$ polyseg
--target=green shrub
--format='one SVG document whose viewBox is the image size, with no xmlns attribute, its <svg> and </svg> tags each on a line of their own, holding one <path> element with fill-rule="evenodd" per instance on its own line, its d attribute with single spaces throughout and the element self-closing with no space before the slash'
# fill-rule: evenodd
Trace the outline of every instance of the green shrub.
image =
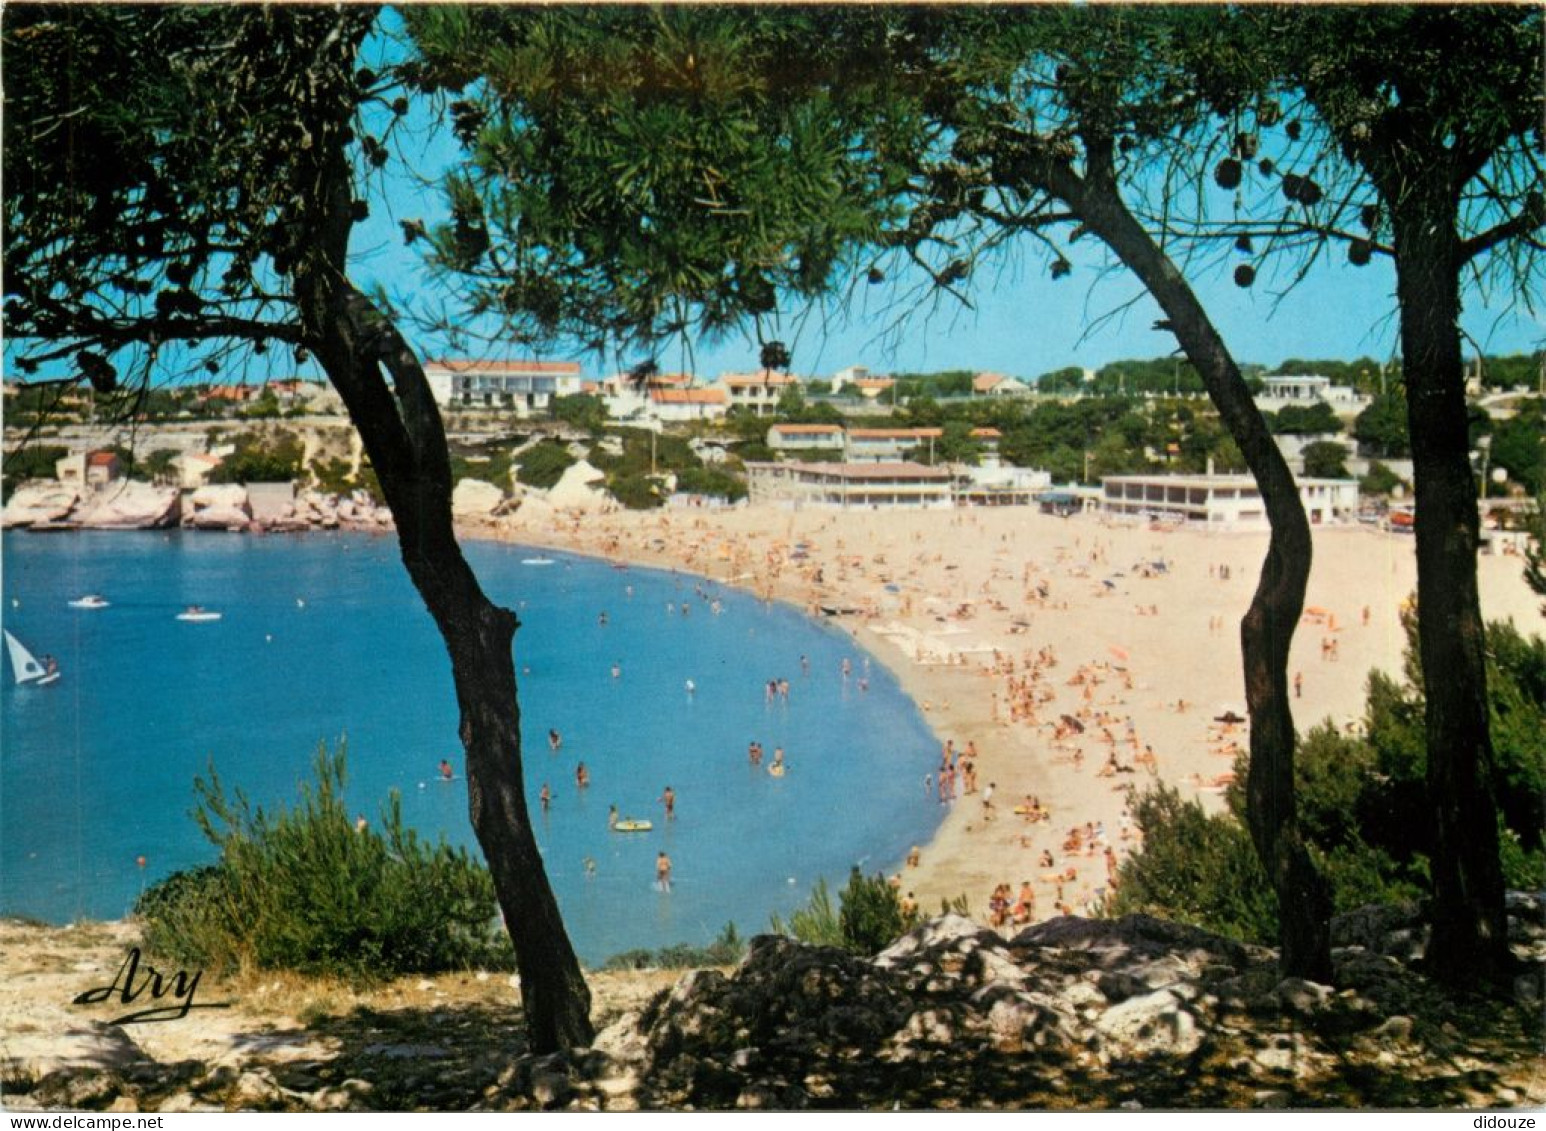
<svg viewBox="0 0 1546 1131">
<path fill-rule="evenodd" d="M 632 474 L 609 475 L 608 488 L 613 497 L 626 508 L 636 510 L 651 509 L 661 507 L 665 500 L 665 493 L 661 480 L 647 476 Z"/>
<path fill-rule="evenodd" d="M 218 969 L 249 967 L 290 969 L 308 973 L 376 977 L 510 963 L 508 940 L 497 931 L 493 885 L 485 867 L 441 841 L 431 847 L 403 826 L 398 795 L 393 791 L 381 814 L 382 832 L 357 828 L 341 798 L 346 778 L 344 749 L 330 754 L 323 745 L 315 760 L 315 783 L 302 785 L 299 806 L 272 814 L 252 808 L 241 791 L 229 796 L 212 767 L 209 780 L 196 779 L 196 821 L 221 854 L 216 865 L 171 876 L 150 888 L 136 904 L 136 914 L 145 919 L 147 947 L 182 962 Z"/>
<path fill-rule="evenodd" d="M 602 970 L 617 971 L 652 969 L 687 969 L 711 966 L 729 966 L 738 963 L 745 954 L 746 945 L 733 923 L 727 923 L 719 936 L 705 947 L 682 943 L 655 950 L 644 948 L 626 951 L 608 958 L 602 966 Z"/>
<path fill-rule="evenodd" d="M 747 497 L 747 488 L 744 480 L 724 470 L 717 468 L 688 468 L 679 473 L 677 479 L 677 492 L 724 498 L 732 502 Z"/>
<path fill-rule="evenodd" d="M 1427 790 L 1424 706 L 1414 618 L 1407 617 L 1409 641 L 1403 682 L 1371 672 L 1366 700 L 1365 737 L 1343 736 L 1330 723 L 1314 728 L 1299 742 L 1295 762 L 1297 818 L 1309 850 L 1331 886 L 1334 911 L 1344 912 L 1366 904 L 1418 900 L 1429 891 L 1434 809 Z M 1169 789 L 1141 795 L 1135 812 L 1144 837 L 1142 851 L 1124 863 L 1108 910 L 1115 914 L 1142 911 L 1191 922 L 1248 941 L 1271 942 L 1276 936 L 1276 906 L 1244 825 L 1242 794 L 1231 790 L 1228 812 L 1213 817 Z M 1494 623 L 1487 627 L 1488 686 L 1493 752 L 1491 775 L 1499 828 L 1501 867 L 1508 887 L 1534 891 L 1546 885 L 1546 714 L 1546 641 L 1522 636 L 1511 625 Z M 1243 758 L 1235 767 L 1242 782 L 1249 767 Z"/>
<path fill-rule="evenodd" d="M 771 928 L 774 933 L 790 936 L 808 944 L 839 947 L 843 945 L 842 933 L 837 912 L 833 905 L 825 879 L 818 879 L 809 902 L 805 908 L 792 912 L 787 925 L 776 914 L 772 917 Z"/>
<path fill-rule="evenodd" d="M 7 501 L 15 488 L 30 479 L 54 479 L 57 461 L 66 457 L 69 453 L 66 447 L 53 445 L 29 445 L 4 454 L 3 462 L 3 496 Z"/>
<path fill-rule="evenodd" d="M 565 470 L 576 462 L 564 445 L 551 441 L 543 441 L 522 452 L 517 460 L 517 477 L 522 484 L 543 489 L 549 489 L 558 483 Z"/>
<path fill-rule="evenodd" d="M 898 893 L 883 876 L 865 877 L 856 865 L 851 871 L 848 884 L 840 894 L 840 907 L 834 910 L 825 880 L 818 880 L 807 908 L 793 912 L 787 924 L 774 915 L 772 922 L 773 932 L 791 936 L 811 945 L 836 946 L 866 956 L 877 954 L 921 921 L 918 911 L 904 912 Z"/>
<path fill-rule="evenodd" d="M 904 912 L 898 892 L 883 875 L 865 877 L 856 865 L 851 871 L 848 884 L 841 894 L 839 920 L 844 947 L 865 956 L 877 954 L 919 923 L 920 917 L 916 911 Z"/>
<path fill-rule="evenodd" d="M 1143 913 L 1190 923 L 1242 941 L 1269 944 L 1275 940 L 1277 927 L 1276 898 L 1258 861 L 1247 831 L 1232 814 L 1208 815 L 1196 801 L 1183 801 L 1176 790 L 1162 786 L 1140 795 L 1135 806 L 1135 820 L 1143 836 L 1143 850 L 1124 861 L 1107 908 L 1112 915 Z"/>
</svg>

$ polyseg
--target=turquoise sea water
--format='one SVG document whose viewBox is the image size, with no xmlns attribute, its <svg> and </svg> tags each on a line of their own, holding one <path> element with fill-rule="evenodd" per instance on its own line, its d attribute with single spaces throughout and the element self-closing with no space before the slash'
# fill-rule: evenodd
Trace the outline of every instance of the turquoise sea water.
<svg viewBox="0 0 1546 1131">
<path fill-rule="evenodd" d="M 15 686 L 7 657 L 0 700 L 0 912 L 55 921 L 123 916 L 146 883 L 214 857 L 193 823 L 193 780 L 211 764 L 259 805 L 292 804 L 320 741 L 348 737 L 351 806 L 374 820 L 389 790 L 400 790 L 408 823 L 472 847 L 449 665 L 432 623 L 402 571 L 394 539 L 351 535 L 268 536 L 87 532 L 5 537 L 2 623 L 32 650 L 57 657 L 64 677 L 51 687 Z M 803 904 L 820 876 L 839 887 L 854 862 L 871 872 L 892 868 L 941 818 L 920 784 L 937 755 L 924 722 L 888 673 L 840 630 L 695 578 L 552 554 L 553 565 L 524 565 L 538 551 L 480 543 L 467 551 L 489 594 L 521 615 L 516 642 L 528 788 L 540 846 L 577 950 L 591 964 L 626 949 L 708 941 L 732 920 L 745 935 Z M 747 745 L 783 746 L 790 772 L 779 780 L 748 766 Z M 608 805 L 655 822 L 651 833 L 609 833 Z M 652 866 L 662 848 L 676 865 L 672 893 L 654 891 Z M 174 615 L 192 603 L 222 612 L 217 623 L 179 623 Z M 87 593 L 102 593 L 112 607 L 81 612 L 66 602 Z M 665 822 L 659 798 L 667 784 L 677 792 L 677 820 Z M 768 679 L 788 679 L 790 698 L 766 702 Z M 438 782 L 436 764 L 450 758 L 459 780 Z M 544 781 L 553 793 L 545 818 L 535 799 Z M 577 762 L 590 769 L 590 788 L 576 788 Z M 549 752 L 548 729 L 563 735 L 559 753 Z"/>
</svg>

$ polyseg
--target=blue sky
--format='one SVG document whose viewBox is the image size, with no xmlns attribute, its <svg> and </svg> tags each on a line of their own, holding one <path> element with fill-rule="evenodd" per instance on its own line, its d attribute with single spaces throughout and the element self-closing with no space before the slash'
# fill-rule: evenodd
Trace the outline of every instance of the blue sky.
<svg viewBox="0 0 1546 1131">
<path fill-rule="evenodd" d="M 794 373 L 821 378 L 856 363 L 877 372 L 925 372 L 951 369 L 990 370 L 1028 377 L 1069 366 L 1096 368 L 1120 359 L 1163 357 L 1177 345 L 1172 335 L 1151 329 L 1161 313 L 1132 278 L 1089 237 L 1065 249 L 1074 269 L 1067 278 L 1051 280 L 1044 255 L 1027 241 L 979 269 L 965 286 L 969 307 L 948 296 L 908 300 L 918 281 L 899 274 L 879 286 L 857 285 L 845 305 L 784 314 L 783 325 L 766 333 L 791 346 Z M 1231 281 L 1232 256 L 1185 268 L 1190 281 L 1238 360 L 1275 366 L 1290 358 L 1383 360 L 1397 353 L 1393 268 L 1384 257 L 1358 269 L 1333 250 L 1291 288 L 1292 264 L 1264 271 L 1254 287 L 1242 290 Z M 355 280 L 367 286 L 379 284 L 406 313 L 445 309 L 446 298 L 431 285 L 417 247 L 405 247 L 398 221 L 411 218 L 433 223 L 445 215 L 437 182 L 458 160 L 458 147 L 428 105 L 416 99 L 411 112 L 390 137 L 394 160 L 370 182 L 371 217 L 354 232 Z M 1546 327 L 1507 294 L 1486 296 L 1474 291 L 1465 298 L 1466 355 L 1526 353 L 1546 346 Z M 758 346 L 744 334 L 723 341 L 680 343 L 657 358 L 664 369 L 693 371 L 704 379 L 757 368 Z M 424 356 L 532 357 L 530 348 L 496 343 L 461 349 L 405 318 L 402 328 Z M 288 376 L 298 371 L 285 350 L 270 350 L 266 358 L 250 358 L 246 374 L 227 366 L 215 380 L 226 381 Z M 559 344 L 539 355 L 545 360 L 579 360 L 588 376 L 604 376 L 641 358 L 598 357 Z M 183 380 L 187 351 L 169 351 L 160 379 Z M 401 57 L 402 49 L 381 35 L 369 45 L 383 63 Z"/>
<path fill-rule="evenodd" d="M 898 308 L 918 280 L 900 276 L 875 288 L 859 284 L 845 307 L 783 313 L 783 326 L 767 334 L 791 346 L 794 373 L 823 377 L 848 365 L 863 364 L 878 372 L 922 372 L 952 369 L 991 370 L 1029 377 L 1067 366 L 1097 367 L 1116 360 L 1164 356 L 1176 348 L 1173 336 L 1151 329 L 1161 313 L 1130 274 L 1112 262 L 1095 239 L 1085 238 L 1066 250 L 1074 271 L 1061 281 L 1049 278 L 1045 258 L 1027 243 L 977 272 L 965 289 L 970 308 L 947 295 Z M 1292 287 L 1293 264 L 1265 269 L 1252 289 L 1235 286 L 1230 256 L 1186 268 L 1186 274 L 1238 360 L 1275 366 L 1290 358 L 1334 359 L 1389 358 L 1398 352 L 1394 267 L 1381 256 L 1364 268 L 1354 268 L 1334 249 Z M 457 160 L 457 146 L 426 110 L 417 106 L 393 144 L 398 156 L 377 188 L 372 216 L 356 233 L 360 281 L 377 282 L 408 308 L 442 301 L 428 294 L 415 249 L 404 247 L 397 220 L 414 217 L 431 223 L 445 215 L 434 181 Z M 1488 302 L 1468 294 L 1462 327 L 1470 337 L 1465 351 L 1504 355 L 1534 351 L 1546 343 L 1546 326 L 1503 294 Z M 744 334 L 719 343 L 696 341 L 670 349 L 657 360 L 666 370 L 690 370 L 704 378 L 757 368 L 758 346 Z M 542 353 L 545 360 L 580 360 L 587 374 L 598 377 L 620 368 L 616 357 L 601 358 L 559 346 Z M 444 339 L 409 328 L 410 339 L 429 357 L 452 353 Z M 485 356 L 531 356 L 528 349 L 495 345 L 463 351 Z M 384 55 L 401 50 L 377 41 Z"/>
</svg>

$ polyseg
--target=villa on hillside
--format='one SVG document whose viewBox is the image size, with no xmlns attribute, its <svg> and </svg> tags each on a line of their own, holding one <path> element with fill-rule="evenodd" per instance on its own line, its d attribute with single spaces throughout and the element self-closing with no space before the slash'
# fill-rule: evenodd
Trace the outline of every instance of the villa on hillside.
<svg viewBox="0 0 1546 1131">
<path fill-rule="evenodd" d="M 776 424 L 769 428 L 767 436 L 767 445 L 775 451 L 802 450 L 825 450 L 841 452 L 845 449 L 845 429 L 839 424 Z"/>
<path fill-rule="evenodd" d="M 1172 518 L 1213 528 L 1258 529 L 1267 527 L 1265 507 L 1255 480 L 1249 475 L 1133 475 L 1105 477 L 1102 481 L 1104 509 L 1111 514 L 1163 519 Z M 1305 511 L 1312 525 L 1356 517 L 1358 509 L 1358 486 L 1355 480 L 1299 479 L 1298 484 Z"/>
<path fill-rule="evenodd" d="M 524 360 L 437 359 L 426 362 L 424 370 L 436 403 L 442 407 L 470 407 L 515 409 L 523 418 L 536 411 L 545 411 L 556 397 L 578 394 L 582 389 L 579 363 Z"/>
<path fill-rule="evenodd" d="M 883 428 L 879 429 L 848 429 L 846 435 L 846 459 L 851 462 L 891 462 L 903 459 L 916 448 L 922 447 L 928 449 L 944 435 L 941 428 Z"/>
<path fill-rule="evenodd" d="M 977 373 L 973 379 L 972 390 L 974 396 L 1018 396 L 1029 395 L 1031 391 L 1026 385 L 1017 379 L 1006 375 L 988 372 Z"/>
<path fill-rule="evenodd" d="M 649 393 L 650 415 L 661 422 L 674 423 L 701 420 L 715 420 L 723 418 L 728 412 L 728 399 L 721 388 L 650 388 Z"/>
<path fill-rule="evenodd" d="M 1370 398 L 1361 396 L 1351 387 L 1332 384 L 1330 379 L 1322 376 L 1275 376 L 1262 378 L 1262 392 L 1254 398 L 1257 404 L 1264 409 L 1275 410 L 1292 405 L 1305 407 L 1324 402 L 1335 409 L 1350 411 L 1366 405 Z"/>
<path fill-rule="evenodd" d="M 768 371 L 752 374 L 728 374 L 721 376 L 715 385 L 724 391 L 731 408 L 738 407 L 747 409 L 758 416 L 775 414 L 779 400 L 785 392 L 799 387 L 799 379 L 789 374 Z"/>
</svg>

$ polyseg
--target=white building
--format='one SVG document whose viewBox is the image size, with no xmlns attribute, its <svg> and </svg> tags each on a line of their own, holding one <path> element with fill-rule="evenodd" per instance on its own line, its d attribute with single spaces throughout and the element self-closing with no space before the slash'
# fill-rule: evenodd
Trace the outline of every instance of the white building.
<svg viewBox="0 0 1546 1131">
<path fill-rule="evenodd" d="M 1369 398 L 1360 396 L 1352 387 L 1332 384 L 1329 378 L 1309 375 L 1262 377 L 1263 391 L 1254 399 L 1262 408 L 1274 411 L 1290 405 L 1308 407 L 1316 403 L 1326 403 L 1335 409 L 1350 411 L 1368 403 Z"/>
<path fill-rule="evenodd" d="M 892 462 L 904 459 L 916 448 L 930 449 L 943 435 L 942 428 L 897 428 L 893 429 L 849 429 L 846 434 L 846 459 L 851 462 Z"/>
<path fill-rule="evenodd" d="M 845 432 L 842 426 L 834 424 L 794 424 L 782 423 L 770 427 L 767 436 L 767 445 L 775 451 L 802 450 L 827 450 L 841 452 L 845 446 Z"/>
<path fill-rule="evenodd" d="M 1267 527 L 1266 509 L 1254 479 L 1248 475 L 1111 476 L 1102 480 L 1104 508 L 1110 513 L 1150 518 L 1173 518 L 1210 527 L 1237 529 L 1259 529 Z M 1298 483 L 1305 511 L 1312 525 L 1356 516 L 1358 508 L 1358 485 L 1352 480 L 1300 479 Z"/>
<path fill-rule="evenodd" d="M 701 420 L 715 420 L 723 418 L 728 410 L 727 397 L 721 388 L 680 388 L 658 387 L 649 389 L 650 416 L 654 419 L 666 423 L 677 423 Z"/>
<path fill-rule="evenodd" d="M 579 363 L 515 360 L 439 359 L 427 361 L 425 373 L 436 402 L 443 407 L 473 407 L 513 409 L 522 416 L 547 409 L 555 397 L 578 394 L 582 389 Z"/>
<path fill-rule="evenodd" d="M 721 376 L 716 384 L 727 396 L 730 407 L 741 407 L 759 416 L 774 414 L 781 396 L 788 390 L 798 388 L 800 381 L 792 375 L 765 371 L 755 374 L 729 374 Z"/>
<path fill-rule="evenodd" d="M 977 396 L 1019 396 L 1028 395 L 1032 390 L 1017 379 L 999 373 L 983 372 L 975 376 L 972 383 L 973 394 Z"/>
</svg>

